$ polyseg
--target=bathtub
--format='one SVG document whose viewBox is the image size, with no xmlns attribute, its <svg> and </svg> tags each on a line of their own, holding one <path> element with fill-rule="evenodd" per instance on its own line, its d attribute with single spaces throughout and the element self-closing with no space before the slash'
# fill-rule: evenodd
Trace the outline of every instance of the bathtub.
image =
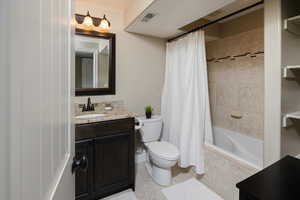
<svg viewBox="0 0 300 200">
<path fill-rule="evenodd" d="M 221 153 L 234 159 L 239 162 L 243 162 L 243 163 L 259 170 L 263 168 L 263 141 L 258 139 L 254 138 L 235 132 L 223 128 L 213 127 L 213 133 L 214 145 L 207 141 L 206 141 L 204 145 Z"/>
</svg>

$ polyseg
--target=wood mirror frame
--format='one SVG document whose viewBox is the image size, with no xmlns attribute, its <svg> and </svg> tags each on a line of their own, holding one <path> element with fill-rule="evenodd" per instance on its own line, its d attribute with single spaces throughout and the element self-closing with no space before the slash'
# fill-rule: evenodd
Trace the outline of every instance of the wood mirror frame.
<svg viewBox="0 0 300 200">
<path fill-rule="evenodd" d="M 116 37 L 114 33 L 102 33 L 94 31 L 90 31 L 76 28 L 75 33 L 77 35 L 83 36 L 100 38 L 109 40 L 109 56 L 110 54 L 109 61 L 109 87 L 107 88 L 75 88 L 75 96 L 85 96 L 106 95 L 115 95 L 115 81 L 116 77 L 115 72 L 115 67 L 116 63 L 115 61 L 116 57 L 115 46 L 116 46 L 115 41 L 115 37 Z"/>
</svg>

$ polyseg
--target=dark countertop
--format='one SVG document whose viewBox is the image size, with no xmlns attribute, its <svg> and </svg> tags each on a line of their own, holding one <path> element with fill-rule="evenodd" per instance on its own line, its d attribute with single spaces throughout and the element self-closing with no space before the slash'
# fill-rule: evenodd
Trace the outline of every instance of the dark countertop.
<svg viewBox="0 0 300 200">
<path fill-rule="evenodd" d="M 243 192 L 251 195 L 259 200 L 293 200 L 300 199 L 300 159 L 295 158 L 291 156 L 287 156 L 282 159 L 254 175 L 235 185 Z"/>
</svg>

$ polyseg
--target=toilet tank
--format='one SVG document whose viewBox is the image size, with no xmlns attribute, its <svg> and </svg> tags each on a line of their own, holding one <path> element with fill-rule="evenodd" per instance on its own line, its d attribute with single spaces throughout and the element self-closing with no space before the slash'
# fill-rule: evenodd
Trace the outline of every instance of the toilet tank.
<svg viewBox="0 0 300 200">
<path fill-rule="evenodd" d="M 142 123 L 142 126 L 140 130 L 141 134 L 141 138 L 144 143 L 156 141 L 158 141 L 161 135 L 162 125 L 162 117 L 157 115 L 153 115 L 151 119 L 147 119 L 144 117 L 139 117 L 137 118 L 140 123 Z"/>
</svg>

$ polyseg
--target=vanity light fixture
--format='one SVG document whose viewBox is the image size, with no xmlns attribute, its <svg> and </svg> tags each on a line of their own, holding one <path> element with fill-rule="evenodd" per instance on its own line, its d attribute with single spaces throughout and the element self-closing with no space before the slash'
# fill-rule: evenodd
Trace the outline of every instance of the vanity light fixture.
<svg viewBox="0 0 300 200">
<path fill-rule="evenodd" d="M 85 15 L 75 14 L 75 17 L 78 24 L 82 24 L 84 27 L 84 29 L 91 30 L 94 28 L 92 27 L 99 27 L 98 31 L 106 33 L 109 32 L 111 24 L 106 17 L 106 15 L 103 16 L 103 18 L 93 17 L 90 14 L 88 10 L 87 15 Z"/>
<path fill-rule="evenodd" d="M 109 32 L 110 27 L 110 23 L 107 19 L 105 15 L 104 14 L 103 18 L 101 18 L 99 27 L 101 32 Z"/>
<path fill-rule="evenodd" d="M 88 11 L 86 16 L 84 18 L 83 25 L 87 28 L 92 28 L 93 24 L 93 20 L 91 16 L 90 15 L 89 11 Z"/>
</svg>

